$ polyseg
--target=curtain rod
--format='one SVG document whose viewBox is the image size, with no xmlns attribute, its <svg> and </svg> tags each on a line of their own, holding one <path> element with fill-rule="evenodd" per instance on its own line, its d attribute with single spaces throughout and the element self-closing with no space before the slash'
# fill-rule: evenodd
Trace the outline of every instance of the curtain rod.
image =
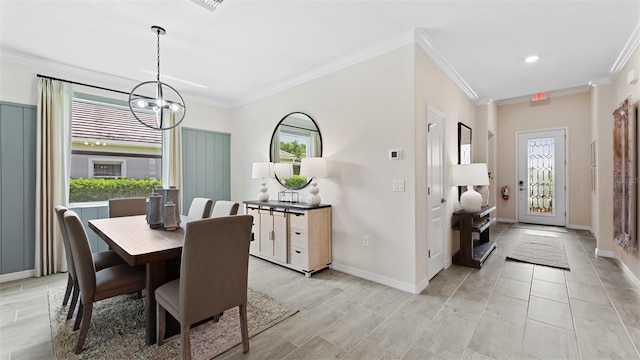
<svg viewBox="0 0 640 360">
<path fill-rule="evenodd" d="M 70 83 L 75 85 L 79 85 L 98 89 L 103 90 L 114 92 L 122 94 L 128 95 L 131 93 L 118 90 L 92 85 L 73 81 L 64 79 L 57 78 L 45 75 L 39 74 L 36 76 L 40 78 L 44 78 Z"/>
</svg>

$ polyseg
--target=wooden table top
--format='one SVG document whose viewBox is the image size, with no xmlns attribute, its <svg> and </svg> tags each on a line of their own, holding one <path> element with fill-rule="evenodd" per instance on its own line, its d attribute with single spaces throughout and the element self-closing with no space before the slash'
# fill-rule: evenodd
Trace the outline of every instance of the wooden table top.
<svg viewBox="0 0 640 360">
<path fill-rule="evenodd" d="M 144 215 L 112 218 L 89 220 L 89 227 L 94 231 L 118 253 L 129 265 L 133 266 L 180 257 L 184 241 L 185 227 L 190 218 L 182 217 L 180 228 L 174 231 L 166 231 L 162 229 L 151 229 L 146 222 Z"/>
</svg>

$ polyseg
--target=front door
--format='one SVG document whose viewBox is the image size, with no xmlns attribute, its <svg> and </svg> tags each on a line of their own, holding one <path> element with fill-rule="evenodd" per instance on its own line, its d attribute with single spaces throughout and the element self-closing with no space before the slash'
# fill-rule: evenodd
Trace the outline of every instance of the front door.
<svg viewBox="0 0 640 360">
<path fill-rule="evenodd" d="M 518 221 L 526 223 L 561 226 L 566 226 L 565 190 L 566 192 L 565 175 L 566 160 L 565 155 L 565 144 L 566 138 L 564 129 L 550 130 L 518 133 Z"/>
<path fill-rule="evenodd" d="M 444 158 L 443 154 L 444 144 L 444 115 L 435 108 L 428 106 L 427 111 L 427 173 L 428 199 L 427 203 L 428 207 L 428 227 L 427 231 L 428 237 L 428 279 L 433 278 L 438 272 L 444 268 L 444 223 L 443 219 L 444 215 L 444 190 L 443 186 L 444 180 Z"/>
</svg>

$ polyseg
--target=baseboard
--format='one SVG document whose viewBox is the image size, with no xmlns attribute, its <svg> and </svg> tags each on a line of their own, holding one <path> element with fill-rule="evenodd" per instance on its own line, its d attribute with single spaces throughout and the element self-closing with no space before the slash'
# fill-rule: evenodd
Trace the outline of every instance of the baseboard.
<svg viewBox="0 0 640 360">
<path fill-rule="evenodd" d="M 413 285 L 383 276 L 370 272 L 345 265 L 334 262 L 333 261 L 332 266 L 333 269 L 366 279 L 372 281 L 398 289 L 407 292 L 414 294 L 418 294 L 427 287 L 428 283 L 426 278 L 417 285 Z"/>
<path fill-rule="evenodd" d="M 590 226 L 578 225 L 574 225 L 570 224 L 565 227 L 569 229 L 581 230 L 585 230 L 591 232 L 589 233 L 593 233 L 593 231 Z"/>
<path fill-rule="evenodd" d="M 32 270 L 28 270 L 17 272 L 5 274 L 0 275 L 0 283 L 24 279 L 34 277 L 35 275 L 35 269 L 30 269 Z"/>
<path fill-rule="evenodd" d="M 617 258 L 614 252 L 610 251 L 606 251 L 600 250 L 597 248 L 595 250 L 595 256 L 597 257 L 601 257 L 612 258 L 617 259 Z M 621 261 L 620 263 L 622 264 Z"/>
<path fill-rule="evenodd" d="M 497 222 L 508 223 L 515 223 L 518 222 L 514 219 L 498 218 L 497 217 Z"/>
<path fill-rule="evenodd" d="M 616 252 L 608 251 L 603 251 L 596 248 L 595 251 L 595 255 L 598 257 L 614 258 L 617 262 L 629 276 L 638 288 L 640 288 L 640 279 L 638 279 L 634 273 L 629 269 L 625 263 L 621 261 L 615 253 Z"/>
<path fill-rule="evenodd" d="M 444 267 L 444 269 L 447 269 L 452 266 L 452 258 L 448 258 L 445 262 Z"/>
</svg>

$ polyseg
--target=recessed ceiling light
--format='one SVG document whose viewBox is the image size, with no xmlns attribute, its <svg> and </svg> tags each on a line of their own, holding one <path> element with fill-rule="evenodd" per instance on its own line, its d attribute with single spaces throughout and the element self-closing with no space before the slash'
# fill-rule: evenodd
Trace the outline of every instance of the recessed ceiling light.
<svg viewBox="0 0 640 360">
<path fill-rule="evenodd" d="M 537 55 L 529 55 L 525 60 L 526 63 L 531 63 L 535 62 L 539 60 L 539 56 Z"/>
</svg>

